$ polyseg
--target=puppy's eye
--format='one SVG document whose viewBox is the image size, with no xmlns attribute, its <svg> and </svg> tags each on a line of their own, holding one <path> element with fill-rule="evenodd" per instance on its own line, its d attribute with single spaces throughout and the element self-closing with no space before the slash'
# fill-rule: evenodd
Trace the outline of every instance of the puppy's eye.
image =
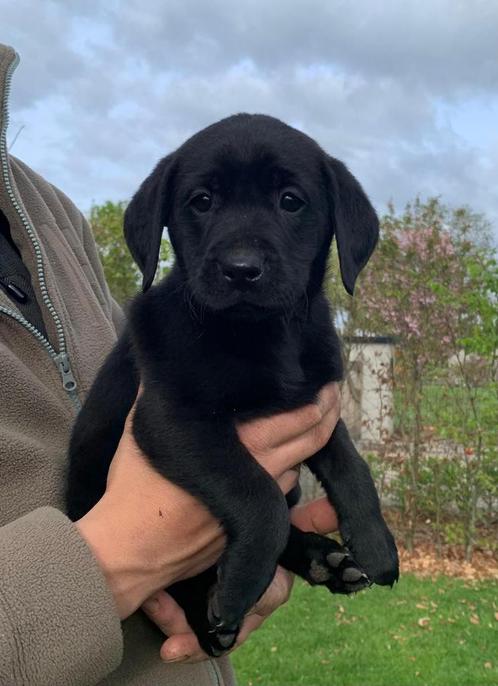
<svg viewBox="0 0 498 686">
<path fill-rule="evenodd" d="M 212 198 L 210 194 L 206 192 L 202 192 L 194 196 L 190 202 L 190 203 L 197 211 L 202 212 L 207 212 L 211 208 L 212 202 Z"/>
<path fill-rule="evenodd" d="M 280 202 L 280 206 L 284 211 L 294 213 L 298 211 L 305 203 L 298 197 L 292 193 L 286 191 L 281 197 Z"/>
</svg>

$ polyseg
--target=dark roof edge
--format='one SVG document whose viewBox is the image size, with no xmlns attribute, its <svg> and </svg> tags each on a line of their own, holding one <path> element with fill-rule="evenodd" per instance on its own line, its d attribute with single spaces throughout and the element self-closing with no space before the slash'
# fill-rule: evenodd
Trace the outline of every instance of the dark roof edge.
<svg viewBox="0 0 498 686">
<path fill-rule="evenodd" d="M 343 341 L 347 343 L 366 344 L 395 344 L 398 339 L 393 336 L 343 336 Z"/>
</svg>

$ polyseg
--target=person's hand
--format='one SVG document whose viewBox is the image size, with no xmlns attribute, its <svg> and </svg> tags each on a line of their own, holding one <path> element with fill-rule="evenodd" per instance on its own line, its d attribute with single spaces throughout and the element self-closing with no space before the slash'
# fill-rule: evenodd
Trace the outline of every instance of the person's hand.
<svg viewBox="0 0 498 686">
<path fill-rule="evenodd" d="M 188 624 L 183 610 L 165 590 L 161 590 L 150 598 L 143 606 L 144 611 L 168 637 L 163 644 L 160 651 L 161 658 L 167 662 L 195 663 L 209 658 L 200 646 L 196 636 Z M 255 606 L 247 615 L 242 625 L 233 650 L 243 644 L 252 632 L 259 628 L 270 615 L 288 600 L 293 586 L 294 575 L 278 565 L 273 581 Z M 303 530 L 324 534 L 335 532 L 338 524 L 336 514 L 325 497 L 306 505 L 293 508 L 291 512 L 291 522 Z"/>
<path fill-rule="evenodd" d="M 252 421 L 238 427 L 239 437 L 248 449 L 272 475 L 281 473 L 280 482 L 284 492 L 296 484 L 296 471 L 287 467 L 291 464 L 299 463 L 313 454 L 328 441 L 340 414 L 340 398 L 337 383 L 322 388 L 317 405 L 308 406 L 291 413 L 286 413 Z M 192 663 L 207 659 L 181 608 L 167 591 L 162 589 L 151 597 L 143 606 L 144 611 L 168 637 L 163 644 L 161 650 L 161 658 L 168 662 Z M 260 627 L 267 617 L 287 601 L 290 595 L 294 578 L 290 572 L 278 566 L 274 579 L 262 597 L 245 618 L 233 649 L 241 645 L 253 631 Z M 337 529 L 337 516 L 327 499 L 322 498 L 304 506 L 296 507 L 291 511 L 291 522 L 304 531 L 311 531 L 321 534 L 331 533 Z"/>
<path fill-rule="evenodd" d="M 103 570 L 115 599 L 120 618 L 124 618 L 136 610 L 151 595 L 181 579 L 196 575 L 215 563 L 223 550 L 225 539 L 221 526 L 201 503 L 189 494 L 165 479 L 153 469 L 136 444 L 131 433 L 131 412 L 109 473 L 106 492 L 102 498 L 76 525 L 92 550 Z M 322 390 L 317 403 L 295 411 L 248 423 L 239 427 L 240 438 L 260 463 L 278 482 L 285 493 L 296 484 L 295 466 L 321 448 L 328 440 L 339 416 L 339 392 L 336 384 L 330 384 Z"/>
</svg>

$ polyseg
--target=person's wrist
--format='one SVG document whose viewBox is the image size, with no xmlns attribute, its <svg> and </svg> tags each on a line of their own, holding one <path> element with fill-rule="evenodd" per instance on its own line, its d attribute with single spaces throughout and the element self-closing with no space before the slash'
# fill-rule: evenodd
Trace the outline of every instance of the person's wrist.
<svg viewBox="0 0 498 686">
<path fill-rule="evenodd" d="M 123 521 L 123 512 L 119 511 L 120 516 L 116 518 L 117 510 L 108 504 L 105 497 L 80 520 L 76 524 L 78 531 L 91 550 L 101 569 L 114 599 L 119 616 L 122 621 L 139 608 L 142 603 L 153 593 L 175 581 L 174 570 L 168 568 L 164 561 L 147 554 L 143 533 L 135 528 L 135 523 Z"/>
</svg>

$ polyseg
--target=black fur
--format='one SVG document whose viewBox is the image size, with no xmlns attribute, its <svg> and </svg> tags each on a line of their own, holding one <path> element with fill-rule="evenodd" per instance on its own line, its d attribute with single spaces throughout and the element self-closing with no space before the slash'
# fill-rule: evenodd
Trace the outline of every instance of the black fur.
<svg viewBox="0 0 498 686">
<path fill-rule="evenodd" d="M 303 533 L 289 526 L 288 506 L 278 487 L 239 441 L 234 422 L 312 403 L 322 385 L 342 377 L 340 346 L 322 288 L 331 239 L 336 236 L 344 285 L 351 294 L 357 277 L 376 245 L 378 230 L 377 216 L 357 181 L 342 163 L 326 155 L 312 139 L 273 118 L 260 115 L 236 115 L 206 128 L 160 162 L 132 199 L 125 216 L 125 238 L 144 275 L 144 292 L 133 301 L 126 331 L 101 370 L 76 423 L 71 443 L 68 494 L 68 513 L 75 520 L 87 512 L 104 492 L 106 474 L 140 379 L 145 389 L 137 404 L 133 429 L 137 442 L 159 472 L 200 499 L 223 524 L 229 542 L 217 568 L 170 589 L 183 605 L 203 647 L 214 656 L 233 646 L 242 618 L 268 586 L 278 561 L 313 583 L 322 583 L 335 592 L 349 593 L 372 583 L 391 584 L 399 577 L 396 545 L 382 517 L 376 491 L 367 466 L 354 447 L 341 420 L 327 445 L 308 461 L 337 510 L 345 549 L 326 537 Z M 168 278 L 149 290 L 157 265 L 162 229 L 167 224 L 177 260 Z"/>
</svg>

